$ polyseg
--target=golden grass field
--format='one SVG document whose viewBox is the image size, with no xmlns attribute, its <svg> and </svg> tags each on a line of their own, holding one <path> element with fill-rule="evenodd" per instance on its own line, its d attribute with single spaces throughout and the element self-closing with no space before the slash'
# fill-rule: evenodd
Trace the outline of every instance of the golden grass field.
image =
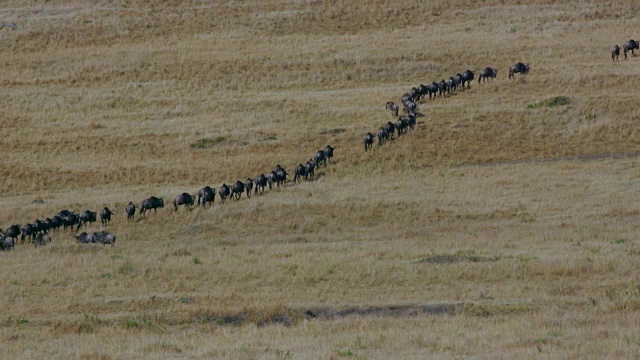
<svg viewBox="0 0 640 360">
<path fill-rule="evenodd" d="M 117 212 L 109 230 L 119 236 L 115 247 L 76 244 L 71 232 L 58 232 L 48 246 L 18 245 L 14 252 L 0 252 L 0 359 L 430 359 L 592 359 L 640 357 L 640 179 L 640 56 L 612 63 L 609 48 L 638 36 L 640 3 L 631 0 L 601 1 L 505 0 L 461 1 L 266 0 L 262 1 L 49 1 L 4 1 L 0 6 L 0 23 L 19 26 L 0 29 L 3 62 L 0 68 L 0 226 L 30 222 L 66 209 L 78 212 L 108 206 Z M 415 86 L 488 66 L 499 68 L 497 79 L 446 98 L 422 103 L 415 133 L 365 154 L 361 137 L 391 119 L 383 105 Z M 329 143 L 336 148 L 334 162 L 319 171 L 317 179 L 238 201 L 174 213 L 170 201 L 176 195 L 269 172 L 277 163 L 292 169 Z M 124 220 L 124 205 L 160 195 L 168 206 L 130 224 Z M 508 67 L 519 60 L 533 65 L 529 75 L 507 80 Z M 570 104 L 551 107 L 543 104 L 556 96 L 566 97 Z M 448 309 L 442 314 L 412 310 L 420 307 Z M 203 139 L 212 140 L 203 149 L 190 146 Z"/>
</svg>

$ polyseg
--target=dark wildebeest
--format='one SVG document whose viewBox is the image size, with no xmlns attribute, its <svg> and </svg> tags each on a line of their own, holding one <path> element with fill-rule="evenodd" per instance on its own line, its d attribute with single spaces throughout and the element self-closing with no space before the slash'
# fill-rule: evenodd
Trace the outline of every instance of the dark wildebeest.
<svg viewBox="0 0 640 360">
<path fill-rule="evenodd" d="M 174 211 L 177 211 L 179 206 L 183 205 L 186 207 L 190 207 L 194 205 L 194 198 L 195 197 L 190 194 L 186 193 L 182 193 L 174 198 L 173 202 L 174 206 Z"/>
<path fill-rule="evenodd" d="M 305 179 L 314 178 L 315 176 L 315 160 L 314 162 L 311 158 L 304 166 L 305 168 L 305 172 L 304 177 Z"/>
<path fill-rule="evenodd" d="M 93 222 L 96 222 L 97 218 L 97 213 L 89 210 L 84 211 L 86 212 L 81 213 L 78 217 L 79 221 L 76 230 L 77 232 L 83 224 L 86 228 L 86 224 L 89 223 L 90 227 Z"/>
<path fill-rule="evenodd" d="M 96 241 L 95 235 L 93 233 L 89 233 L 83 232 L 82 233 L 76 236 L 77 243 L 95 243 Z"/>
<path fill-rule="evenodd" d="M 6 237 L 17 238 L 21 233 L 20 229 L 20 225 L 15 224 L 11 226 L 4 232 L 4 236 Z"/>
<path fill-rule="evenodd" d="M 416 120 L 415 116 L 411 115 L 409 115 L 406 120 L 407 122 L 407 124 L 410 130 L 414 130 L 415 124 L 416 124 Z"/>
<path fill-rule="evenodd" d="M 253 180 L 251 178 L 247 178 L 247 180 L 244 184 L 247 197 L 250 197 L 251 191 L 253 190 L 254 184 Z"/>
<path fill-rule="evenodd" d="M 256 194 L 261 194 L 265 191 L 264 190 L 267 185 L 271 186 L 266 176 L 262 173 L 256 177 L 255 182 L 255 190 L 254 190 Z"/>
<path fill-rule="evenodd" d="M 21 243 L 24 243 L 25 239 L 25 238 L 29 238 L 29 241 L 32 241 L 34 235 L 34 231 L 32 225 L 33 224 L 25 224 L 21 229 Z"/>
<path fill-rule="evenodd" d="M 326 167 L 327 165 L 327 158 L 325 150 L 321 149 L 317 151 L 314 157 L 314 159 L 316 163 L 317 168 L 319 168 L 321 163 Z"/>
<path fill-rule="evenodd" d="M 37 235 L 32 241 L 35 247 L 37 247 L 41 245 L 46 245 L 47 242 L 51 242 L 51 238 L 49 235 L 45 233 L 40 233 L 42 234 Z"/>
<path fill-rule="evenodd" d="M 103 226 L 108 225 L 111 220 L 111 215 L 113 215 L 113 214 L 108 207 L 104 207 L 101 211 L 100 214 L 101 222 Z"/>
<path fill-rule="evenodd" d="M 480 81 L 486 82 L 487 78 L 491 80 L 496 78 L 497 76 L 497 69 L 489 67 L 487 67 L 482 70 L 481 70 L 479 74 L 478 83 L 482 82 Z"/>
<path fill-rule="evenodd" d="M 269 187 L 270 191 L 271 190 L 274 183 L 278 184 L 278 177 L 275 171 L 271 171 L 267 176 Z"/>
<path fill-rule="evenodd" d="M 386 141 L 388 137 L 388 133 L 386 131 L 384 127 L 380 127 L 380 128 L 377 133 L 378 141 L 379 146 L 382 146 L 385 141 Z"/>
<path fill-rule="evenodd" d="M 48 218 L 47 217 L 44 221 L 48 230 L 51 230 L 53 233 L 56 229 L 56 225 L 53 220 L 54 219 Z"/>
<path fill-rule="evenodd" d="M 620 49 L 621 49 L 618 45 L 614 45 L 614 46 L 611 50 L 611 56 L 613 61 L 617 61 L 620 54 Z"/>
<path fill-rule="evenodd" d="M 330 163 L 333 156 L 334 150 L 334 148 L 329 145 L 327 145 L 324 149 L 326 157 L 329 163 Z"/>
<path fill-rule="evenodd" d="M 34 235 L 36 235 L 40 233 L 46 233 L 48 230 L 46 223 L 38 219 L 32 224 L 33 234 Z"/>
<path fill-rule="evenodd" d="M 94 234 L 95 243 L 96 242 L 101 243 L 104 245 L 110 244 L 113 247 L 115 244 L 116 240 L 116 236 L 108 232 L 102 231 Z"/>
<path fill-rule="evenodd" d="M 300 164 L 296 166 L 296 167 L 294 170 L 294 182 L 298 182 L 298 180 L 302 181 L 301 180 L 306 177 L 306 168 L 304 165 Z"/>
<path fill-rule="evenodd" d="M 285 169 L 278 164 L 274 170 L 273 172 L 275 173 L 276 177 L 275 179 L 277 186 L 284 186 L 286 183 L 286 178 L 288 174 Z"/>
<path fill-rule="evenodd" d="M 393 139 L 393 136 L 395 132 L 395 127 L 393 123 L 391 122 L 387 122 L 387 124 L 385 124 L 384 128 L 387 134 L 387 139 Z"/>
<path fill-rule="evenodd" d="M 79 224 L 79 216 L 74 213 L 70 213 L 62 217 L 63 230 L 67 230 L 67 228 L 69 228 L 73 229 L 74 226 Z"/>
<path fill-rule="evenodd" d="M 368 131 L 365 135 L 363 140 L 365 151 L 369 150 L 372 146 L 373 140 L 373 134 L 372 134 L 369 132 Z"/>
<path fill-rule="evenodd" d="M 63 227 L 63 219 L 56 215 L 51 219 L 52 224 L 53 225 L 49 227 L 55 232 L 57 232 L 62 225 Z"/>
<path fill-rule="evenodd" d="M 128 221 L 130 221 L 134 219 L 134 218 L 136 207 L 132 202 L 128 202 L 130 203 L 126 206 L 125 211 L 127 218 Z"/>
<path fill-rule="evenodd" d="M 450 94 L 450 91 L 448 86 L 444 79 L 438 84 L 438 88 L 439 94 L 441 97 L 446 93 L 449 92 Z"/>
<path fill-rule="evenodd" d="M 433 96 L 434 100 L 439 90 L 438 84 L 436 82 L 432 82 L 431 84 L 427 86 L 427 90 L 429 95 L 429 99 L 431 99 L 433 94 Z"/>
<path fill-rule="evenodd" d="M 154 196 L 150 197 L 150 198 L 143 200 L 140 207 L 140 212 L 139 210 L 140 215 L 145 215 L 146 211 L 150 211 L 152 208 L 154 211 L 154 213 L 157 213 L 157 208 L 163 208 L 164 206 L 164 202 L 162 198 L 158 198 Z"/>
<path fill-rule="evenodd" d="M 450 77 L 447 81 L 446 79 L 446 83 L 449 90 L 449 95 L 451 92 L 451 90 L 457 90 L 457 85 L 456 80 L 452 77 Z"/>
<path fill-rule="evenodd" d="M 238 201 L 241 197 L 242 193 L 244 193 L 245 189 L 245 184 L 238 180 L 231 186 L 231 197 L 236 199 Z"/>
<path fill-rule="evenodd" d="M 418 90 L 418 94 L 416 98 L 416 101 L 418 101 L 422 99 L 428 92 L 428 88 L 424 84 L 420 84 L 417 89 Z"/>
<path fill-rule="evenodd" d="M 223 183 L 219 190 L 218 189 L 218 193 L 222 203 L 224 203 L 224 200 L 228 197 L 229 197 L 231 193 L 231 189 L 225 184 L 227 183 Z"/>
<path fill-rule="evenodd" d="M 400 106 L 391 101 L 389 101 L 384 108 L 390 110 L 392 114 L 392 118 L 394 116 L 398 116 L 399 107 Z"/>
<path fill-rule="evenodd" d="M 625 59 L 627 59 L 627 52 L 630 51 L 632 52 L 632 57 L 634 54 L 634 50 L 639 49 L 640 47 L 638 46 L 640 46 L 639 42 L 632 39 L 624 44 L 623 46 Z"/>
<path fill-rule="evenodd" d="M 464 89 L 463 82 L 463 76 L 459 73 L 457 73 L 454 77 L 455 86 L 453 90 L 456 90 L 456 92 L 461 85 Z"/>
<path fill-rule="evenodd" d="M 205 206 L 208 201 L 211 204 L 213 204 L 215 200 L 215 196 L 216 190 L 208 186 L 204 186 L 206 187 L 200 189 L 198 192 L 197 204 L 200 205 Z"/>
<path fill-rule="evenodd" d="M 395 124 L 395 126 L 399 137 L 402 134 L 404 134 L 409 126 L 408 121 L 405 119 L 403 119 L 399 118 Z"/>
<path fill-rule="evenodd" d="M 509 68 L 509 79 L 513 79 L 515 73 L 521 73 L 521 75 L 527 74 L 529 72 L 530 68 L 529 64 L 525 64 L 520 62 L 513 65 Z"/>
<path fill-rule="evenodd" d="M 467 89 L 470 89 L 470 86 L 471 82 L 474 78 L 474 72 L 470 70 L 466 70 L 462 75 L 462 88 L 465 89 L 465 82 L 467 86 Z"/>
</svg>

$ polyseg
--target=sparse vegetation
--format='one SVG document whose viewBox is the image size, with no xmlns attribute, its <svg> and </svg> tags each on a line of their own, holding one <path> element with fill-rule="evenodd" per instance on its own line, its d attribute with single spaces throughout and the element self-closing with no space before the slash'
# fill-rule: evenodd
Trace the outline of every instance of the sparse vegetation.
<svg viewBox="0 0 640 360">
<path fill-rule="evenodd" d="M 639 150 L 637 57 L 612 64 L 608 50 L 640 25 L 637 1 L 520 0 L 493 1 L 304 1 L 216 2 L 67 0 L 30 2 L 10 0 L 0 4 L 2 23 L 18 23 L 17 28 L 0 30 L 0 45 L 7 57 L 0 70 L 2 111 L 0 122 L 3 174 L 0 178 L 0 227 L 45 217 L 65 208 L 78 211 L 109 205 L 117 214 L 108 229 L 119 236 L 116 247 L 79 246 L 68 232 L 54 233 L 52 243 L 35 251 L 29 243 L 0 254 L 3 275 L 0 279 L 0 347 L 6 359 L 71 358 L 179 358 L 384 359 L 427 358 L 637 358 L 640 291 L 633 275 L 640 262 L 636 245 L 640 198 L 637 157 Z M 245 199 L 174 214 L 170 206 L 128 224 L 121 216 L 125 205 L 156 194 L 168 202 L 177 194 L 265 173 L 279 163 L 291 170 L 293 166 L 328 143 L 336 147 L 335 163 L 319 171 L 319 180 Z M 362 153 L 362 133 L 391 119 L 383 105 L 414 86 L 487 66 L 499 68 L 498 78 L 486 84 L 473 83 L 464 95 L 430 101 L 419 107 L 421 125 L 414 133 L 384 149 Z M 530 73 L 507 81 L 507 68 L 518 60 L 532 64 Z"/>
</svg>

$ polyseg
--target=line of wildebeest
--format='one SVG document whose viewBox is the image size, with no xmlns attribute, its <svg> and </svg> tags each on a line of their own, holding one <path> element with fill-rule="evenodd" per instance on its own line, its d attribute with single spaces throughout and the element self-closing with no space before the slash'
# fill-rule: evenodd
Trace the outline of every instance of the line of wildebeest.
<svg viewBox="0 0 640 360">
<path fill-rule="evenodd" d="M 398 118 L 395 123 L 390 121 L 380 127 L 377 133 L 378 145 L 382 146 L 396 134 L 396 139 L 415 128 L 418 102 L 427 96 L 431 99 L 448 96 L 460 89 L 468 89 L 475 76 L 473 71 L 467 70 L 452 77 L 426 85 L 422 84 L 413 88 L 402 96 L 401 102 L 406 118 L 399 117 L 400 105 L 391 101 L 386 103 L 386 109 L 390 110 L 393 118 Z M 52 217 L 22 226 L 15 224 L 4 231 L 0 230 L 0 250 L 9 250 L 14 248 L 20 236 L 20 242 L 31 241 L 36 247 L 51 242 L 50 232 L 69 229 L 77 231 L 82 227 L 97 221 L 97 213 L 89 210 L 76 214 L 68 210 L 62 210 Z M 181 206 L 191 207 L 195 204 L 205 207 L 207 203 L 213 204 L 217 193 L 222 203 L 228 198 L 239 200 L 244 192 L 249 197 L 252 191 L 256 194 L 263 194 L 267 185 L 271 191 L 274 184 L 278 187 L 286 185 L 288 172 L 278 164 L 268 175 L 260 174 L 254 179 L 249 178 L 244 182 L 238 180 L 230 186 L 223 183 L 218 190 L 208 186 L 201 189 L 195 194 L 183 193 L 174 198 L 173 203 L 175 212 Z M 325 148 L 317 151 L 313 158 L 295 167 L 294 182 L 314 178 L 316 169 L 322 165 L 326 166 L 333 156 L 334 148 L 327 145 Z M 75 237 L 78 243 L 90 243 L 115 244 L 116 236 L 106 231 L 91 233 L 83 232 Z M 153 196 L 142 201 L 138 212 L 142 217 L 149 211 L 164 207 L 164 199 Z M 498 69 L 487 67 L 479 72 L 478 83 L 497 78 Z M 518 62 L 509 68 L 509 79 L 513 79 L 516 73 L 527 74 L 531 65 Z M 629 51 L 634 55 L 634 50 L 640 49 L 638 41 L 630 40 L 623 45 L 625 60 Z M 102 226 L 108 226 L 113 212 L 105 206 L 100 213 Z M 134 220 L 137 207 L 131 201 L 124 209 L 128 221 Z M 365 152 L 371 149 L 374 141 L 374 133 L 368 132 L 364 137 Z M 621 48 L 616 45 L 611 50 L 612 59 L 617 61 Z"/>
<path fill-rule="evenodd" d="M 19 239 L 21 244 L 27 241 L 33 243 L 36 247 L 51 242 L 51 233 L 69 230 L 77 232 L 82 228 L 97 222 L 97 212 L 87 210 L 78 214 L 65 209 L 51 217 L 21 226 L 16 223 L 4 231 L 0 230 L 0 250 L 13 250 Z M 244 182 L 238 180 L 229 186 L 225 182 L 217 189 L 207 186 L 203 187 L 196 194 L 182 193 L 173 199 L 174 212 L 181 206 L 191 207 L 195 204 L 204 207 L 208 204 L 213 205 L 217 193 L 222 203 L 228 198 L 239 200 L 244 192 L 248 198 L 252 193 L 262 195 L 267 186 L 270 190 L 274 187 L 284 187 L 287 182 L 288 171 L 278 164 L 273 170 L 266 175 L 262 173 L 254 179 L 249 178 Z M 335 149 L 328 144 L 324 149 L 320 149 L 307 162 L 296 165 L 293 180 L 296 184 L 304 179 L 309 180 L 315 178 L 315 171 L 321 166 L 326 167 L 333 157 Z M 125 208 L 125 212 L 127 221 L 134 221 L 137 208 L 141 217 L 152 210 L 156 213 L 158 208 L 164 208 L 164 199 L 153 196 L 142 201 L 139 208 L 131 201 Z M 115 245 L 116 238 L 114 234 L 105 231 L 95 232 L 83 232 L 74 237 L 78 243 L 97 243 Z M 106 206 L 99 213 L 102 226 L 108 226 L 114 213 Z"/>
<path fill-rule="evenodd" d="M 421 84 L 416 87 L 414 87 L 402 96 L 401 101 L 402 107 L 406 117 L 399 117 L 400 105 L 392 101 L 387 102 L 385 108 L 391 111 L 392 118 L 397 118 L 396 122 L 388 122 L 380 127 L 375 135 L 371 132 L 366 133 L 363 140 L 365 152 L 370 150 L 373 145 L 375 136 L 377 135 L 378 145 L 382 146 L 388 141 L 393 139 L 395 133 L 397 138 L 415 128 L 418 103 L 427 96 L 434 100 L 438 97 L 450 96 L 459 89 L 470 89 L 470 85 L 476 76 L 472 70 L 467 70 L 462 73 L 458 73 L 447 80 L 443 79 L 439 82 L 433 82 L 427 85 Z M 523 75 L 528 73 L 530 69 L 530 65 L 519 62 L 509 67 L 509 79 L 514 79 L 514 74 L 519 73 Z M 487 67 L 479 72 L 478 83 L 489 81 L 495 79 L 498 71 L 496 68 Z"/>
<path fill-rule="evenodd" d="M 611 50 L 611 56 L 613 61 L 617 61 L 620 54 L 620 53 L 621 48 L 624 54 L 624 58 L 627 59 L 627 55 L 630 50 L 632 54 L 633 57 L 634 53 L 634 50 L 636 50 L 640 49 L 640 42 L 632 39 L 625 43 L 624 43 L 622 48 L 618 45 L 614 45 L 612 49 Z"/>
</svg>

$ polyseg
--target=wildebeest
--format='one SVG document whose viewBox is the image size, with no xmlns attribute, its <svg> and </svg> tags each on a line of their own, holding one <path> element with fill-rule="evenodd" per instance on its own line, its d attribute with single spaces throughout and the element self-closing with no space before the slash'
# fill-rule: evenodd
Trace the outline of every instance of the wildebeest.
<svg viewBox="0 0 640 360">
<path fill-rule="evenodd" d="M 51 223 L 50 229 L 51 229 L 55 232 L 57 232 L 62 225 L 63 227 L 63 219 L 56 215 L 51 219 Z"/>
<path fill-rule="evenodd" d="M 20 225 L 14 224 L 8 228 L 4 233 L 5 238 L 6 237 L 17 238 L 21 233 L 20 229 Z"/>
<path fill-rule="evenodd" d="M 418 89 L 418 94 L 416 98 L 416 101 L 418 101 L 424 97 L 428 92 L 428 88 L 424 84 L 420 84 L 417 89 Z"/>
<path fill-rule="evenodd" d="M 453 77 L 451 77 L 445 81 L 448 89 L 448 92 L 450 95 L 451 91 L 452 90 L 457 90 L 457 86 L 456 81 Z"/>
<path fill-rule="evenodd" d="M 625 59 L 627 59 L 627 52 L 630 51 L 632 52 L 632 57 L 634 54 L 634 50 L 639 49 L 640 47 L 640 46 L 639 42 L 632 39 L 631 39 L 623 45 Z"/>
<path fill-rule="evenodd" d="M 391 122 L 387 122 L 384 127 L 385 130 L 387 134 L 387 139 L 392 139 L 395 132 L 395 127 L 393 123 Z"/>
<path fill-rule="evenodd" d="M 151 197 L 142 201 L 139 212 L 142 217 L 146 212 L 146 211 L 150 211 L 152 208 L 154 211 L 154 213 L 157 213 L 157 208 L 164 208 L 164 202 L 162 198 L 158 198 L 154 196 Z"/>
<path fill-rule="evenodd" d="M 620 54 L 620 49 L 621 49 L 616 43 L 611 50 L 611 56 L 613 61 L 617 61 Z"/>
<path fill-rule="evenodd" d="M 236 199 L 236 201 L 240 199 L 242 194 L 245 190 L 245 184 L 238 180 L 231 186 L 231 197 Z"/>
<path fill-rule="evenodd" d="M 487 67 L 480 71 L 478 79 L 478 83 L 482 82 L 480 81 L 486 82 L 487 78 L 491 80 L 496 78 L 497 76 L 497 69 L 489 67 Z"/>
<path fill-rule="evenodd" d="M 363 140 L 364 144 L 365 151 L 369 150 L 372 146 L 373 140 L 373 134 L 372 134 L 369 132 L 368 131 L 365 135 Z"/>
<path fill-rule="evenodd" d="M 74 226 L 78 225 L 80 221 L 78 215 L 74 213 L 69 213 L 69 214 L 65 216 L 62 218 L 63 224 L 63 228 L 65 231 L 68 227 L 69 228 L 73 229 Z"/>
<path fill-rule="evenodd" d="M 327 157 L 325 151 L 322 149 L 321 149 L 317 151 L 314 157 L 314 159 L 316 163 L 316 166 L 318 169 L 321 163 L 326 167 L 327 165 Z"/>
<path fill-rule="evenodd" d="M 404 103 L 404 109 L 407 114 L 415 114 L 417 107 L 416 103 L 413 101 L 408 101 Z"/>
<path fill-rule="evenodd" d="M 509 79 L 513 79 L 515 73 L 521 73 L 521 75 L 527 74 L 528 73 L 530 69 L 530 65 L 519 62 L 513 65 L 509 68 Z"/>
<path fill-rule="evenodd" d="M 48 230 L 55 231 L 56 229 L 56 223 L 50 218 L 46 218 L 44 221 Z"/>
<path fill-rule="evenodd" d="M 288 174 L 285 169 L 278 164 L 275 168 L 273 172 L 274 172 L 276 176 L 275 179 L 277 186 L 284 186 L 286 183 L 286 178 Z"/>
<path fill-rule="evenodd" d="M 261 173 L 261 174 L 256 177 L 255 182 L 255 193 L 257 194 L 261 194 L 263 193 L 266 186 L 269 185 L 271 189 L 271 183 L 270 183 L 265 175 Z"/>
<path fill-rule="evenodd" d="M 33 234 L 34 235 L 36 235 L 40 233 L 44 233 L 48 231 L 48 229 L 45 222 L 42 221 L 38 219 L 32 224 Z"/>
<path fill-rule="evenodd" d="M 407 120 L 399 118 L 395 124 L 394 124 L 396 128 L 398 135 L 399 136 L 405 133 L 405 132 L 409 125 Z"/>
<path fill-rule="evenodd" d="M 104 207 L 101 211 L 100 214 L 101 222 L 103 226 L 108 225 L 108 224 L 111 220 L 111 215 L 113 215 L 113 214 L 108 207 Z"/>
<path fill-rule="evenodd" d="M 453 90 L 455 90 L 457 91 L 460 86 L 463 86 L 463 78 L 462 74 L 458 73 L 453 77 L 455 84 L 455 86 Z"/>
<path fill-rule="evenodd" d="M 305 179 L 312 178 L 316 177 L 315 176 L 315 165 L 316 165 L 314 160 L 311 159 L 304 165 L 305 169 L 305 173 L 304 175 Z"/>
<path fill-rule="evenodd" d="M 46 243 L 51 242 L 51 238 L 48 234 L 44 233 L 40 233 L 42 234 L 37 235 L 32 241 L 35 247 L 37 247 L 41 245 L 46 245 Z"/>
<path fill-rule="evenodd" d="M 190 194 L 186 193 L 182 193 L 174 198 L 173 202 L 174 206 L 174 211 L 177 211 L 179 206 L 184 205 L 185 207 L 189 207 L 193 206 L 195 201 L 194 198 L 195 197 Z"/>
<path fill-rule="evenodd" d="M 82 233 L 76 236 L 77 243 L 95 243 L 96 241 L 96 239 L 94 233 L 90 233 L 82 232 Z"/>
<path fill-rule="evenodd" d="M 245 189 L 247 197 L 250 197 L 251 191 L 253 190 L 254 184 L 253 180 L 251 178 L 247 178 L 246 182 L 244 184 Z"/>
<path fill-rule="evenodd" d="M 407 124 L 410 130 L 413 130 L 415 126 L 416 122 L 416 120 L 415 116 L 411 115 L 409 115 L 406 120 L 407 122 Z"/>
<path fill-rule="evenodd" d="M 294 172 L 294 182 L 298 182 L 298 180 L 302 181 L 302 178 L 306 177 L 306 169 L 304 165 L 300 164 L 299 164 L 295 167 Z"/>
<path fill-rule="evenodd" d="M 447 84 L 444 79 L 438 84 L 438 87 L 439 95 L 442 97 L 445 93 L 450 92 L 449 88 Z"/>
<path fill-rule="evenodd" d="M 330 163 L 333 156 L 334 150 L 334 148 L 329 145 L 327 145 L 324 149 L 326 157 L 329 163 Z"/>
<path fill-rule="evenodd" d="M 8 250 L 15 249 L 16 239 L 15 237 L 7 236 L 3 236 L 5 237 L 0 237 L 0 250 Z"/>
<path fill-rule="evenodd" d="M 78 216 L 79 221 L 76 230 L 77 232 L 82 225 L 86 226 L 88 222 L 90 226 L 93 222 L 96 222 L 97 216 L 96 218 L 97 213 L 89 210 L 87 210 L 83 212 Z"/>
<path fill-rule="evenodd" d="M 213 204 L 215 200 L 215 198 L 216 190 L 208 186 L 204 186 L 206 187 L 200 189 L 198 192 L 197 205 L 201 205 L 204 207 L 208 201 L 212 205 Z"/>
<path fill-rule="evenodd" d="M 21 243 L 24 243 L 25 239 L 25 238 L 29 238 L 29 241 L 32 241 L 34 234 L 34 232 L 32 224 L 26 224 L 20 229 L 21 235 Z"/>
<path fill-rule="evenodd" d="M 134 218 L 136 207 L 132 202 L 128 202 L 130 203 L 126 206 L 125 211 L 127 218 L 128 221 L 133 220 Z"/>
<path fill-rule="evenodd" d="M 223 203 L 226 198 L 230 196 L 231 192 L 230 188 L 225 184 L 227 183 L 223 183 L 218 192 L 220 198 Z"/>
<path fill-rule="evenodd" d="M 271 171 L 267 176 L 269 187 L 270 191 L 271 190 L 274 183 L 278 183 L 278 176 L 277 176 L 275 171 Z"/>
<path fill-rule="evenodd" d="M 427 91 L 429 95 L 429 99 L 431 99 L 433 94 L 434 100 L 439 90 L 438 84 L 436 82 L 432 82 L 431 84 L 427 86 Z"/>
<path fill-rule="evenodd" d="M 389 101 L 384 108 L 390 110 L 392 114 L 392 118 L 394 116 L 398 116 L 399 107 L 400 106 L 391 101 Z"/>
<path fill-rule="evenodd" d="M 388 134 L 384 127 L 380 127 L 380 128 L 377 133 L 378 141 L 379 146 L 382 146 L 388 137 Z"/>
<path fill-rule="evenodd" d="M 110 244 L 113 247 L 115 244 L 116 240 L 116 236 L 108 232 L 102 231 L 95 233 L 94 236 L 95 242 L 101 243 L 104 245 Z"/>
<path fill-rule="evenodd" d="M 471 82 L 474 78 L 474 72 L 470 70 L 466 70 L 463 74 L 462 72 L 462 87 L 464 90 L 465 86 L 465 82 L 467 86 L 467 89 L 470 89 L 470 87 Z"/>
</svg>

